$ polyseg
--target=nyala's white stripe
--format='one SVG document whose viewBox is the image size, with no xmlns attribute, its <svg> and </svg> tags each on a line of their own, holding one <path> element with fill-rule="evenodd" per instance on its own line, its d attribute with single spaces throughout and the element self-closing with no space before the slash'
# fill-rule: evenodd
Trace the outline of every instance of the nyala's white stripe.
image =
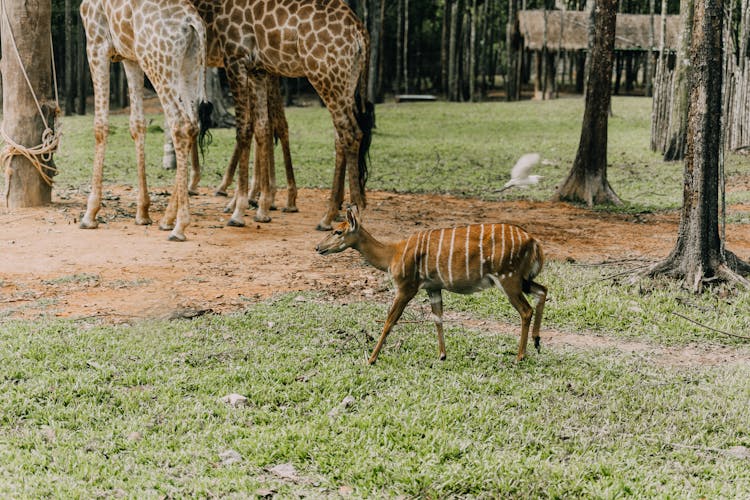
<svg viewBox="0 0 750 500">
<path fill-rule="evenodd" d="M 452 261 L 454 249 L 455 236 L 456 228 L 452 228 L 452 233 L 450 246 L 449 253 L 448 265 L 449 281 L 450 286 L 453 284 Z"/>
<path fill-rule="evenodd" d="M 406 242 L 404 249 L 402 253 L 400 261 L 401 261 L 401 268 L 402 266 L 401 276 L 406 277 L 405 268 L 405 258 L 409 245 L 410 242 L 413 236 L 414 235 L 410 235 Z"/>
<path fill-rule="evenodd" d="M 440 260 L 442 248 L 444 233 L 445 229 L 441 229 L 437 255 L 436 260 L 436 265 L 435 265 L 438 275 L 439 279 L 441 283 L 445 283 L 443 276 L 440 269 Z"/>
<path fill-rule="evenodd" d="M 491 251 L 490 264 L 491 269 L 494 265 L 495 251 L 496 244 L 495 246 L 495 224 L 492 224 L 491 229 Z"/>
<path fill-rule="evenodd" d="M 480 228 L 479 249 L 479 274 L 481 279 L 484 273 L 483 272 L 484 256 L 483 258 L 484 232 L 484 224 L 481 224 Z"/>
<path fill-rule="evenodd" d="M 430 249 L 431 235 L 433 231 L 429 231 L 428 234 L 427 238 L 426 251 L 426 255 L 424 261 L 424 266 L 425 276 L 424 274 L 425 279 L 429 279 L 430 270 L 429 267 L 429 255 Z"/>
<path fill-rule="evenodd" d="M 469 249 L 470 237 L 470 230 L 471 226 L 467 226 L 465 229 L 466 233 L 465 254 L 466 254 L 465 258 L 466 276 L 467 279 L 470 279 L 469 259 L 470 253 Z"/>
</svg>

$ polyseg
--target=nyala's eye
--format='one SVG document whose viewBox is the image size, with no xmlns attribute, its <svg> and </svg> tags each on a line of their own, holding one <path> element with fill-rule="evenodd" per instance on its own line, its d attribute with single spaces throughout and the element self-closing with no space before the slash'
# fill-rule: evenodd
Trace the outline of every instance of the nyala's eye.
<svg viewBox="0 0 750 500">
<path fill-rule="evenodd" d="M 341 235 L 344 233 L 340 230 L 335 230 L 333 234 L 336 235 Z"/>
</svg>

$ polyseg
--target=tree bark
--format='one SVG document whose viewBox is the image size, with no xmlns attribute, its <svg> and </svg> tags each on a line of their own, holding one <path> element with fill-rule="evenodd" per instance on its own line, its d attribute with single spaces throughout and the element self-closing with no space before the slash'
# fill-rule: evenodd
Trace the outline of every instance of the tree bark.
<svg viewBox="0 0 750 500">
<path fill-rule="evenodd" d="M 518 16 L 518 0 L 509 0 L 508 20 L 506 38 L 508 65 L 506 84 L 506 101 L 516 101 L 520 99 L 521 63 L 520 65 L 521 51 L 521 41 Z"/>
<path fill-rule="evenodd" d="M 449 42 L 449 93 L 449 100 L 454 101 L 459 101 L 459 74 L 458 65 L 459 63 L 458 48 L 459 14 L 460 10 L 459 8 L 460 0 L 453 0 L 451 3 L 451 12 Z"/>
<path fill-rule="evenodd" d="M 76 70 L 78 86 L 77 97 L 76 113 L 82 115 L 86 115 L 86 102 L 88 90 L 88 83 L 90 76 L 90 72 L 88 66 L 86 50 L 86 40 L 85 33 L 82 22 L 78 22 L 77 31 L 77 52 L 78 56 L 76 62 Z"/>
<path fill-rule="evenodd" d="M 687 75 L 691 57 L 691 43 L 693 24 L 693 16 L 694 4 L 693 0 L 681 0 L 681 26 L 679 44 L 674 71 L 671 107 L 669 124 L 664 152 L 664 160 L 669 161 L 683 160 L 685 154 L 688 114 L 688 79 Z"/>
<path fill-rule="evenodd" d="M 64 112 L 67 117 L 74 113 L 75 99 L 75 53 L 75 39 L 76 35 L 74 21 L 77 16 L 73 6 L 73 0 L 65 0 L 64 5 L 65 41 L 64 51 L 65 55 L 64 71 L 65 75 L 64 80 L 65 106 Z"/>
<path fill-rule="evenodd" d="M 5 0 L 4 5 L 6 15 L 2 20 L 2 68 L 4 113 L 3 128 L 8 137 L 24 148 L 34 148 L 43 143 L 43 135 L 47 131 L 53 132 L 58 107 L 54 101 L 54 90 L 51 66 L 51 0 Z M 50 178 L 55 174 L 54 161 L 50 154 L 48 161 L 37 156 L 41 164 L 38 168 L 24 156 L 14 155 L 6 165 L 5 178 L 6 205 L 10 208 L 41 206 L 51 203 L 52 183 L 44 179 L 40 171 Z M 35 94 L 41 108 L 41 115 L 34 98 Z M 32 90 L 24 77 L 24 71 L 28 77 Z"/>
<path fill-rule="evenodd" d="M 608 116 L 610 105 L 616 11 L 617 0 L 596 0 L 595 11 L 595 35 L 590 67 L 582 129 L 577 155 L 567 179 L 562 183 L 555 197 L 558 200 L 581 201 L 590 206 L 597 204 L 621 204 L 619 197 L 614 193 L 607 180 L 607 138 Z"/>
<path fill-rule="evenodd" d="M 704 0 L 695 3 L 690 51 L 688 132 L 684 174 L 683 204 L 676 246 L 666 260 L 656 265 L 648 272 L 652 275 L 663 274 L 684 279 L 688 287 L 699 293 L 707 280 L 723 279 L 740 282 L 748 287 L 750 283 L 734 272 L 749 273 L 750 267 L 728 251 L 723 252 L 718 227 L 718 208 L 719 173 L 721 157 L 722 73 L 722 33 L 723 11 L 722 0 Z"/>
<path fill-rule="evenodd" d="M 371 45 L 369 66 L 367 90 L 367 100 L 373 103 L 378 102 L 377 94 L 378 84 L 377 86 L 378 65 L 380 58 L 380 46 L 382 26 L 381 6 L 386 0 L 374 0 L 370 13 L 370 35 Z"/>
</svg>

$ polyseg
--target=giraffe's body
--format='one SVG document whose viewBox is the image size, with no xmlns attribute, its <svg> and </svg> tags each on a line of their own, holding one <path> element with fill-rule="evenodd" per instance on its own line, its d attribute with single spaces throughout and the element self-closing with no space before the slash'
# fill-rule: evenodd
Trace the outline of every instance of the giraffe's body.
<svg viewBox="0 0 750 500">
<path fill-rule="evenodd" d="M 260 191 L 256 220 L 267 221 L 272 199 L 270 173 L 273 168 L 273 136 L 268 109 L 270 75 L 293 77 L 307 77 L 331 113 L 336 133 L 336 158 L 333 187 L 328 208 L 319 225 L 319 229 L 329 229 L 343 201 L 345 172 L 349 174 L 350 199 L 361 207 L 365 206 L 366 157 L 372 125 L 372 112 L 364 101 L 369 53 L 369 37 L 363 25 L 343 0 L 192 0 L 206 24 L 208 36 L 208 65 L 225 67 L 235 101 L 239 174 L 231 225 L 244 225 L 244 210 L 247 205 L 250 140 L 255 135 L 257 146 L 256 161 L 259 166 L 256 177 Z"/>
<path fill-rule="evenodd" d="M 184 230 L 189 222 L 187 171 L 188 159 L 199 128 L 199 106 L 205 102 L 205 74 L 206 40 L 205 25 L 195 9 L 188 0 L 131 1 L 127 0 L 83 0 L 80 11 L 87 38 L 87 50 L 95 96 L 95 121 L 94 128 L 96 145 L 91 192 L 81 227 L 92 228 L 97 226 L 96 216 L 101 205 L 102 177 L 108 130 L 110 61 L 122 61 L 127 76 L 131 109 L 130 120 L 130 132 L 135 142 L 139 184 L 136 224 L 150 224 L 144 153 L 146 125 L 143 113 L 144 72 L 157 92 L 174 142 L 177 161 L 174 189 L 160 227 L 171 231 L 170 240 L 185 240 Z"/>
</svg>

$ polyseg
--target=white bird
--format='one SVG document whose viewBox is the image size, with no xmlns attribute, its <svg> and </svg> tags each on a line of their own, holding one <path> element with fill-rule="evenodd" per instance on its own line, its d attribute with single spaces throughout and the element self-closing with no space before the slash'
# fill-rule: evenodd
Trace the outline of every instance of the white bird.
<svg viewBox="0 0 750 500">
<path fill-rule="evenodd" d="M 514 186 L 526 187 L 532 184 L 537 184 L 542 177 L 538 175 L 528 175 L 532 167 L 540 161 L 540 155 L 537 153 L 527 153 L 520 157 L 511 170 L 511 179 L 500 189 L 494 191 L 497 192 L 501 192 Z"/>
</svg>

